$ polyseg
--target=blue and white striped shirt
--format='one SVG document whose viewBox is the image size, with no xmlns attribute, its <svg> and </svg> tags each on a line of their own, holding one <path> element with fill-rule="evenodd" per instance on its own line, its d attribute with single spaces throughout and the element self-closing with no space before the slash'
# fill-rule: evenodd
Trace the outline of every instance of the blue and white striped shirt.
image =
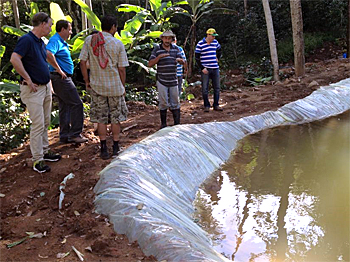
<svg viewBox="0 0 350 262">
<path fill-rule="evenodd" d="M 218 62 L 217 59 L 217 50 L 221 50 L 221 46 L 219 43 L 215 38 L 212 43 L 208 44 L 205 37 L 200 41 L 199 41 L 196 47 L 195 52 L 195 53 L 200 54 L 200 61 L 204 68 L 216 69 L 219 68 Z"/>
<path fill-rule="evenodd" d="M 177 76 L 179 77 L 183 75 L 183 65 L 182 65 L 179 63 L 177 63 Z M 184 61 L 186 62 L 186 56 L 184 52 L 183 48 L 177 45 L 174 45 L 180 50 L 181 54 L 181 55 Z"/>
</svg>

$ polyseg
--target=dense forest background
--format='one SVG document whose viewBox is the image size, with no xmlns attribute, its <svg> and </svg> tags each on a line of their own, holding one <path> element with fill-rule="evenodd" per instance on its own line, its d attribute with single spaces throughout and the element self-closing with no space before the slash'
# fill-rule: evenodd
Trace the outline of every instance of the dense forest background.
<svg viewBox="0 0 350 262">
<path fill-rule="evenodd" d="M 123 39 L 129 58 L 132 62 L 127 70 L 127 99 L 142 101 L 148 104 L 155 104 L 157 99 L 154 84 L 154 70 L 149 69 L 145 66 L 154 43 L 159 43 L 158 35 L 153 33 L 171 29 L 177 36 L 179 45 L 184 47 L 188 60 L 192 61 L 193 69 L 184 85 L 195 80 L 199 72 L 193 61 L 193 49 L 197 41 L 204 37 L 207 29 L 211 27 L 215 28 L 219 35 L 217 38 L 224 50 L 220 64 L 222 71 L 231 70 L 242 73 L 249 84 L 265 80 L 270 80 L 273 74 L 273 67 L 271 62 L 269 41 L 263 5 L 263 1 L 255 0 L 184 1 L 138 0 L 96 0 L 92 1 L 72 0 L 14 0 L 8 1 L 0 0 L 0 28 L 1 55 L 0 60 L 0 100 L 0 134 L 2 138 L 0 144 L 0 153 L 19 145 L 26 139 L 29 128 L 29 119 L 19 98 L 18 87 L 19 75 L 14 71 L 9 59 L 18 39 L 18 35 L 15 31 L 5 30 L 5 26 L 16 27 L 16 19 L 14 5 L 18 6 L 20 27 L 23 32 L 30 30 L 30 22 L 31 16 L 35 10 L 52 13 L 52 3 L 57 3 L 64 15 L 68 15 L 72 18 L 73 26 L 73 33 L 72 38 L 83 31 L 84 25 L 82 9 L 78 2 L 91 2 L 93 14 L 98 18 L 106 14 L 112 14 L 118 16 L 118 31 Z M 346 56 L 348 33 L 348 16 L 349 0 L 301 0 L 304 44 L 305 57 L 312 55 L 313 51 L 328 43 L 339 46 Z M 279 68 L 293 66 L 293 38 L 290 1 L 286 0 L 269 0 L 277 48 Z M 78 57 L 79 49 L 77 41 L 70 43 L 72 47 L 72 54 L 76 67 L 74 79 L 84 102 L 87 116 L 89 107 L 89 97 L 81 83 Z M 52 128 L 58 125 L 57 110 L 54 104 Z M 78 44 L 83 43 L 84 35 L 80 34 L 78 40 Z M 183 99 L 191 99 L 190 95 L 185 90 Z M 121 9 L 128 4 L 129 10 Z M 133 5 L 136 9 L 129 9 Z M 130 23 L 137 22 L 137 26 Z M 235 88 L 225 86 L 221 88 Z"/>
</svg>

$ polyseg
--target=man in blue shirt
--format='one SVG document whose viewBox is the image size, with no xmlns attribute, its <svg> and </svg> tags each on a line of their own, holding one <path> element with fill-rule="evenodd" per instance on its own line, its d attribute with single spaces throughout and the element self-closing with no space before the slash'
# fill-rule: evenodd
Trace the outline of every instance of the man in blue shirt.
<svg viewBox="0 0 350 262">
<path fill-rule="evenodd" d="M 46 49 L 41 37 L 46 36 L 51 32 L 52 20 L 46 13 L 40 12 L 33 16 L 32 20 L 33 28 L 29 33 L 20 38 L 11 56 L 10 61 L 15 69 L 21 75 L 20 91 L 21 101 L 26 105 L 30 118 L 32 122 L 30 134 L 30 147 L 32 155 L 33 165 L 33 169 L 40 173 L 47 172 L 51 170 L 49 166 L 45 164 L 45 161 L 57 161 L 61 159 L 61 156 L 49 151 L 48 128 L 50 124 L 51 112 L 52 95 L 50 77 L 49 71 L 46 59 Z"/>
<path fill-rule="evenodd" d="M 177 63 L 184 64 L 180 51 L 176 46 L 172 44 L 175 36 L 172 31 L 169 30 L 164 32 L 160 35 L 161 41 L 162 39 L 162 44 L 156 46 L 153 50 L 149 59 L 148 66 L 151 67 L 157 64 L 157 83 L 156 83 L 158 92 L 159 104 L 161 123 L 161 129 L 167 126 L 166 119 L 167 121 L 167 110 L 169 107 L 173 115 L 174 121 L 174 125 L 180 124 L 180 102 L 178 92 L 178 84 L 176 72 L 177 68 Z"/>
<path fill-rule="evenodd" d="M 202 94 L 204 102 L 204 112 L 209 112 L 210 107 L 210 103 L 208 98 L 209 88 L 209 79 L 212 79 L 212 83 L 214 91 L 214 98 L 213 109 L 217 111 L 223 111 L 223 109 L 219 107 L 220 83 L 220 74 L 219 69 L 218 60 L 221 56 L 221 46 L 215 38 L 219 34 L 217 34 L 215 29 L 211 28 L 207 30 L 207 36 L 200 41 L 198 43 L 195 50 L 195 55 L 196 61 L 201 70 L 202 90 Z"/>
<path fill-rule="evenodd" d="M 89 140 L 81 136 L 83 125 L 84 116 L 83 109 L 83 105 L 76 88 L 72 80 L 72 78 L 74 67 L 71 57 L 67 41 L 72 33 L 72 27 L 71 23 L 65 20 L 59 20 L 56 24 L 56 33 L 51 37 L 47 46 L 47 59 L 49 63 L 50 75 L 54 91 L 58 98 L 59 102 L 59 113 L 60 135 L 60 142 L 65 143 L 73 142 L 76 143 L 83 143 Z"/>
</svg>

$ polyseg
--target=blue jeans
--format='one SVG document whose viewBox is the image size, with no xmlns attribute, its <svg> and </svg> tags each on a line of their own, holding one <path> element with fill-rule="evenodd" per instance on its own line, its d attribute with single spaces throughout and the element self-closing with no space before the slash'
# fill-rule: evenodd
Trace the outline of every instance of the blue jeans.
<svg viewBox="0 0 350 262">
<path fill-rule="evenodd" d="M 207 67 L 208 73 L 209 74 L 205 74 L 201 71 L 202 88 L 202 94 L 204 102 L 204 107 L 210 107 L 210 104 L 208 96 L 209 92 L 209 78 L 210 80 L 211 78 L 214 91 L 214 100 L 213 107 L 215 107 L 219 106 L 220 85 L 220 72 L 218 68 L 216 69 L 208 69 Z"/>
<path fill-rule="evenodd" d="M 183 76 L 181 75 L 182 76 L 177 76 L 178 80 L 178 84 L 179 96 L 181 96 L 182 90 Z"/>
<path fill-rule="evenodd" d="M 60 75 L 56 75 L 50 74 L 54 91 L 58 98 L 59 104 L 59 117 L 60 135 L 60 139 L 79 137 L 81 133 L 83 128 L 84 113 L 83 112 L 83 104 L 80 98 L 76 88 L 70 76 L 63 80 Z"/>
</svg>

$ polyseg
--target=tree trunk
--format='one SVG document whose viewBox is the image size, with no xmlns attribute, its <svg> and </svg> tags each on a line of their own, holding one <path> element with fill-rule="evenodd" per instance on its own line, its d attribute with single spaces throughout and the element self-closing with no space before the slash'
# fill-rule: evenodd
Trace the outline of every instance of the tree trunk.
<svg viewBox="0 0 350 262">
<path fill-rule="evenodd" d="M 17 0 L 12 0 L 13 10 L 15 22 L 16 28 L 20 28 L 20 25 L 19 14 Z"/>
<path fill-rule="evenodd" d="M 188 65 L 188 76 L 191 77 L 192 75 L 195 59 L 194 54 L 195 56 L 196 39 L 196 26 L 194 25 L 192 25 L 191 32 L 192 30 L 192 34 L 190 42 L 189 62 Z"/>
<path fill-rule="evenodd" d="M 72 8 L 71 4 L 72 0 L 67 0 L 68 13 L 72 18 L 73 22 L 72 27 L 73 25 L 76 31 L 76 33 L 79 33 L 80 32 L 78 20 L 75 14 L 72 10 Z"/>
<path fill-rule="evenodd" d="M 244 11 L 245 17 L 247 17 L 248 9 L 248 2 L 247 4 L 248 0 L 244 0 Z"/>
<path fill-rule="evenodd" d="M 94 10 L 92 8 L 92 0 L 86 0 L 86 4 L 89 6 L 90 10 Z M 89 28 L 93 28 L 92 22 L 89 20 L 88 21 L 88 26 Z"/>
<path fill-rule="evenodd" d="M 269 5 L 269 0 L 262 0 L 263 4 L 267 29 L 268 36 L 269 42 L 271 59 L 273 66 L 274 70 L 273 77 L 275 81 L 279 81 L 279 67 L 277 50 L 275 37 L 274 32 L 273 22 Z"/>
<path fill-rule="evenodd" d="M 305 62 L 304 47 L 303 26 L 302 13 L 301 4 L 301 0 L 290 0 L 291 15 L 292 25 L 293 37 L 294 55 L 294 59 L 295 73 L 297 77 L 304 76 L 305 72 Z"/>
</svg>

